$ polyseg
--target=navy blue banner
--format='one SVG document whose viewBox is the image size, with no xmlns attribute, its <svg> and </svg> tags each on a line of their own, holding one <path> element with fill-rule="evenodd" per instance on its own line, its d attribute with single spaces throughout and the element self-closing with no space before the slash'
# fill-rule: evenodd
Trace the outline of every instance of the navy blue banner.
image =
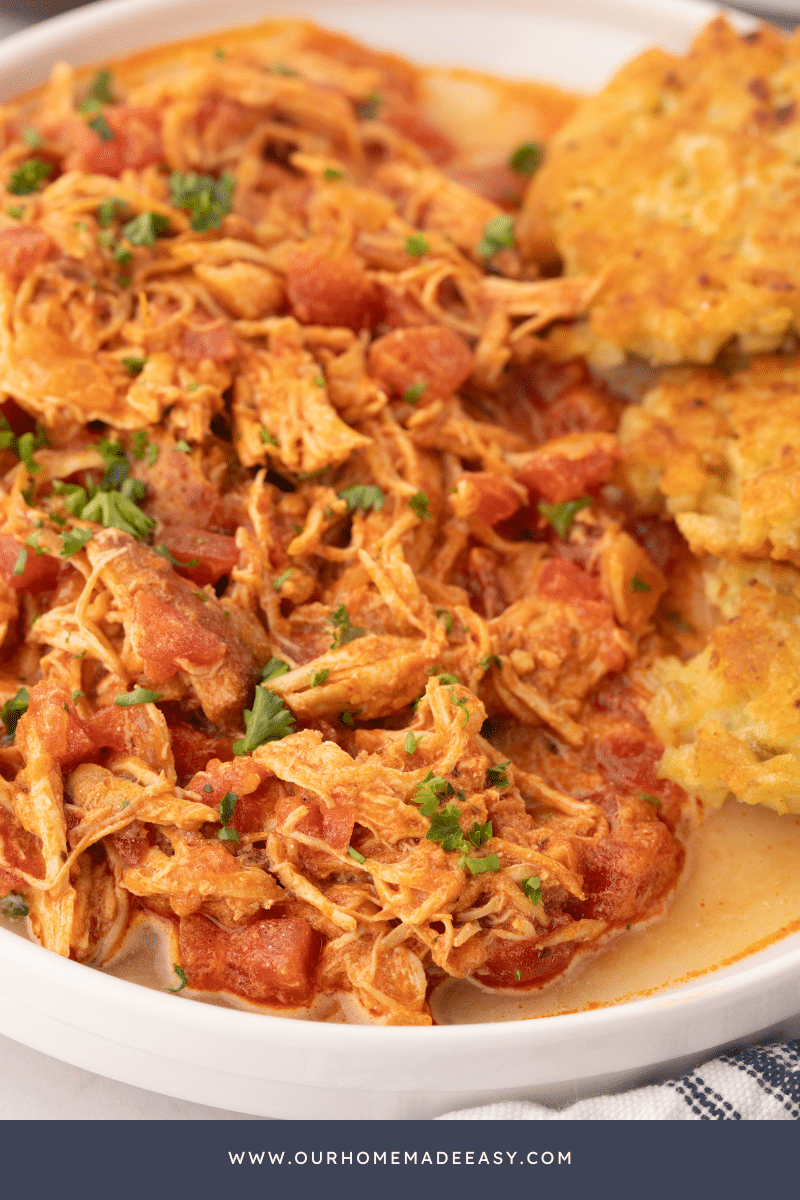
<svg viewBox="0 0 800 1200">
<path fill-rule="evenodd" d="M 797 1125 L 793 1122 L 750 1123 L 722 1122 L 399 1122 L 244 1121 L 218 1122 L 41 1122 L 0 1123 L 0 1156 L 4 1194 L 35 1199 L 52 1194 L 121 1200 L 255 1196 L 316 1200 L 325 1195 L 371 1195 L 383 1200 L 436 1200 L 453 1195 L 484 1200 L 499 1194 L 533 1200 L 546 1194 L 561 1200 L 628 1200 L 713 1200 L 754 1200 L 768 1187 L 784 1195 L 797 1194 Z"/>
</svg>

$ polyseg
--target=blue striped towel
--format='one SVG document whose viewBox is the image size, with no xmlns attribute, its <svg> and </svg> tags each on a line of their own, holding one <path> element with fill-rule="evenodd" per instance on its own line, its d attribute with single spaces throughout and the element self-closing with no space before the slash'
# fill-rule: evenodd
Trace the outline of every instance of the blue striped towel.
<svg viewBox="0 0 800 1200">
<path fill-rule="evenodd" d="M 800 1120 L 800 1044 L 799 1040 L 754 1046 L 724 1055 L 706 1063 L 680 1078 L 614 1095 L 601 1096 L 581 1101 L 561 1110 L 554 1110 L 528 1101 L 505 1101 L 442 1115 L 439 1120 Z"/>
</svg>

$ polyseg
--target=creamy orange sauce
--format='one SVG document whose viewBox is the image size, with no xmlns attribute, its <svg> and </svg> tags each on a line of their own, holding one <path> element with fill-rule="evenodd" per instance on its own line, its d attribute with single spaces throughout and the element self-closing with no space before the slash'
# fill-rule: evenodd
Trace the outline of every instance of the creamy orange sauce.
<svg viewBox="0 0 800 1200">
<path fill-rule="evenodd" d="M 780 817 L 765 808 L 751 808 L 729 800 L 719 812 L 707 811 L 695 830 L 685 871 L 669 909 L 661 919 L 624 933 L 606 949 L 587 956 L 583 967 L 541 990 L 527 995 L 488 995 L 464 981 L 448 981 L 437 990 L 432 1006 L 436 1021 L 443 1024 L 517 1020 L 553 1016 L 621 1003 L 682 983 L 739 960 L 800 929 L 800 817 Z"/>
</svg>

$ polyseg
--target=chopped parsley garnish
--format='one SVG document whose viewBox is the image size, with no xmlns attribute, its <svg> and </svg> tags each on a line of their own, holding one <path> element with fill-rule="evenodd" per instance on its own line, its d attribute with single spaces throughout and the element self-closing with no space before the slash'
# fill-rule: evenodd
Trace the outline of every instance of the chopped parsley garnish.
<svg viewBox="0 0 800 1200">
<path fill-rule="evenodd" d="M 113 103 L 114 99 L 111 89 L 112 81 L 112 75 L 110 71 L 106 69 L 101 69 L 93 78 L 88 89 L 87 98 L 97 104 L 109 104 Z"/>
<path fill-rule="evenodd" d="M 687 635 L 692 635 L 696 634 L 696 629 L 679 613 L 673 611 L 669 611 L 664 614 L 667 621 L 680 633 Z"/>
<path fill-rule="evenodd" d="M 34 193 L 40 184 L 50 177 L 53 172 L 53 165 L 45 160 L 37 157 L 24 160 L 15 171 L 11 173 L 8 189 L 13 195 L 26 195 Z"/>
<path fill-rule="evenodd" d="M 238 795 L 229 791 L 221 798 L 220 805 L 220 822 L 223 827 L 228 826 L 234 814 L 238 800 Z"/>
<path fill-rule="evenodd" d="M 366 860 L 364 855 L 360 854 L 353 846 L 348 846 L 347 854 L 360 864 L 363 864 Z"/>
<path fill-rule="evenodd" d="M 352 624 L 347 610 L 343 603 L 329 613 L 328 622 L 334 629 L 334 638 L 330 648 L 336 649 L 365 635 L 367 631 L 364 627 L 356 626 Z"/>
<path fill-rule="evenodd" d="M 26 688 L 21 687 L 13 698 L 8 700 L 0 709 L 0 716 L 9 737 L 14 738 L 19 720 L 27 710 L 30 699 L 30 694 Z"/>
<path fill-rule="evenodd" d="M 542 149 L 540 144 L 533 142 L 526 142 L 519 146 L 509 159 L 509 167 L 514 171 L 522 176 L 529 177 L 535 173 L 541 163 L 542 155 Z"/>
<path fill-rule="evenodd" d="M 99 114 L 87 122 L 89 128 L 91 128 L 104 143 L 115 139 L 114 133 L 103 114 Z"/>
<path fill-rule="evenodd" d="M 430 819 L 430 826 L 425 839 L 439 842 L 445 851 L 452 851 L 464 848 L 464 836 L 459 823 L 460 812 L 454 804 L 447 804 L 442 810 L 433 814 Z"/>
<path fill-rule="evenodd" d="M 278 447 L 280 442 L 266 429 L 262 427 L 260 433 L 261 443 L 268 444 Z"/>
<path fill-rule="evenodd" d="M 129 692 L 118 695 L 114 700 L 115 705 L 122 707 L 126 707 L 144 703 L 154 703 L 162 699 L 161 695 L 149 689 L 142 687 L 138 687 Z"/>
<path fill-rule="evenodd" d="M 65 507 L 81 519 L 96 521 L 107 528 L 116 528 L 139 539 L 149 535 L 156 522 L 141 511 L 136 504 L 146 495 L 146 486 L 140 481 L 126 478 L 117 491 L 109 486 L 112 477 L 122 474 L 127 461 L 109 455 L 106 476 L 99 489 L 90 486 L 90 495 L 78 485 L 54 484 L 54 491 L 64 496 Z"/>
<path fill-rule="evenodd" d="M 479 857 L 464 855 L 459 864 L 462 869 L 467 869 L 472 875 L 476 875 L 489 872 L 499 872 L 501 868 L 497 854 L 489 854 Z"/>
<path fill-rule="evenodd" d="M 291 668 L 289 664 L 280 658 L 273 656 L 261 669 L 261 681 L 266 682 L 284 675 L 290 672 Z"/>
<path fill-rule="evenodd" d="M 330 672 L 329 668 L 326 668 L 319 671 L 310 672 L 310 686 L 315 687 L 322 686 L 327 682 Z"/>
<path fill-rule="evenodd" d="M 482 239 L 478 246 L 478 253 L 482 258 L 487 259 L 502 250 L 513 248 L 515 243 L 513 219 L 509 214 L 501 214 L 489 220 L 484 228 Z"/>
<path fill-rule="evenodd" d="M 286 77 L 298 77 L 298 72 L 293 68 L 281 62 L 276 62 L 270 66 L 270 72 L 273 74 Z"/>
<path fill-rule="evenodd" d="M 75 704 L 79 698 L 86 698 L 85 694 L 82 690 L 78 690 L 73 692 L 71 696 L 72 703 Z"/>
<path fill-rule="evenodd" d="M 132 245 L 151 246 L 155 243 L 156 238 L 169 231 L 169 219 L 162 214 L 154 212 L 144 212 L 126 223 L 121 230 L 121 236 L 125 237 Z"/>
<path fill-rule="evenodd" d="M 429 247 L 427 242 L 423 235 L 418 234 L 407 237 L 405 243 L 405 248 L 407 255 L 415 257 L 422 257 L 428 253 Z"/>
<path fill-rule="evenodd" d="M 656 807 L 660 807 L 660 800 L 651 794 L 641 793 L 637 797 L 645 802 Z"/>
<path fill-rule="evenodd" d="M 323 389 L 326 385 L 324 376 L 319 375 L 312 378 L 312 384 L 318 388 Z"/>
<path fill-rule="evenodd" d="M 32 149 L 37 148 L 43 144 L 43 137 L 34 127 L 28 127 L 22 130 L 21 137 L 28 147 Z"/>
<path fill-rule="evenodd" d="M 140 461 L 144 459 L 146 450 L 148 445 L 148 438 L 146 430 L 137 430 L 132 434 L 131 441 L 131 447 L 134 458 Z M 124 360 L 126 367 L 129 361 L 141 361 L 139 360 Z M 131 370 L 130 365 L 127 369 Z M 147 360 L 141 360 L 142 363 Z"/>
<path fill-rule="evenodd" d="M 214 57 L 221 60 L 225 58 L 225 53 L 224 49 L 220 48 L 216 48 L 213 53 Z"/>
<path fill-rule="evenodd" d="M 451 703 L 455 706 L 463 710 L 463 718 L 461 724 L 461 729 L 466 728 L 470 715 L 469 709 L 467 707 L 467 699 L 464 697 L 457 698 L 451 694 Z"/>
<path fill-rule="evenodd" d="M 477 665 L 481 667 L 486 671 L 493 665 L 497 666 L 499 668 L 502 666 L 500 658 L 495 654 L 489 654 L 478 660 Z"/>
<path fill-rule="evenodd" d="M 20 219 L 24 214 L 24 206 L 9 206 L 6 211 L 8 216 L 12 217 L 14 219 Z"/>
<path fill-rule="evenodd" d="M 373 485 L 356 484 L 337 493 L 339 498 L 345 500 L 349 514 L 357 510 L 367 511 L 371 508 L 378 512 L 382 510 L 385 504 L 385 494 L 381 488 Z"/>
<path fill-rule="evenodd" d="M 408 500 L 408 505 L 419 519 L 429 520 L 433 519 L 433 515 L 429 510 L 428 505 L 429 503 L 427 494 L 423 491 L 419 491 Z"/>
<path fill-rule="evenodd" d="M 41 465 L 34 460 L 33 455 L 34 451 L 41 448 L 47 444 L 43 429 L 37 424 L 36 433 L 26 432 L 17 438 L 16 450 L 20 459 L 31 474 L 35 474 L 42 470 Z"/>
<path fill-rule="evenodd" d="M 538 508 L 540 515 L 544 517 L 562 539 L 566 537 L 577 513 L 592 503 L 591 497 L 582 497 L 558 504 L 550 505 L 539 501 Z"/>
<path fill-rule="evenodd" d="M 414 735 L 412 731 L 409 731 L 406 736 L 403 747 L 404 751 L 408 754 L 412 754 L 416 752 L 417 747 L 422 738 L 422 735 Z"/>
<path fill-rule="evenodd" d="M 146 454 L 145 456 L 148 466 L 153 467 L 158 459 L 159 449 L 155 443 L 150 443 L 147 448 Z"/>
<path fill-rule="evenodd" d="M 287 582 L 294 573 L 295 569 L 296 568 L 290 567 L 273 580 L 273 587 L 276 592 L 280 592 L 283 584 Z"/>
<path fill-rule="evenodd" d="M 333 181 L 343 178 L 343 172 L 340 171 L 333 168 L 326 168 L 323 173 L 324 180 Z"/>
<path fill-rule="evenodd" d="M 443 685 L 453 685 L 460 684 L 461 680 L 456 675 L 442 671 L 438 667 L 429 668 L 429 676 L 436 676 Z"/>
<path fill-rule="evenodd" d="M 521 981 L 521 971 L 517 968 L 514 973 L 514 978 L 517 982 Z"/>
<path fill-rule="evenodd" d="M 173 964 L 173 969 L 179 980 L 179 986 L 174 988 L 165 988 L 164 990 L 173 994 L 178 993 L 188 986 L 188 979 L 182 967 L 177 964 Z"/>
<path fill-rule="evenodd" d="M 141 373 L 147 361 L 146 357 L 128 356 L 121 360 L 123 365 L 132 376 L 136 376 Z M 143 435 L 146 441 L 146 433 L 142 430 L 138 430 L 134 435 L 134 446 L 137 435 Z M 144 458 L 143 449 L 141 454 L 134 454 L 138 458 Z"/>
<path fill-rule="evenodd" d="M 442 619 L 445 629 L 446 634 L 449 636 L 453 632 L 454 623 L 452 614 L 448 609 L 442 608 L 437 608 L 435 612 L 436 617 Z"/>
<path fill-rule="evenodd" d="M 339 720 L 341 724 L 350 727 L 354 727 L 355 721 L 355 710 L 346 709 L 339 714 Z"/>
<path fill-rule="evenodd" d="M 179 439 L 175 445 L 175 450 L 184 453 L 191 453 L 191 447 L 188 442 L 184 439 Z"/>
<path fill-rule="evenodd" d="M 173 173 L 169 180 L 172 204 L 189 211 L 191 227 L 197 232 L 202 232 L 219 227 L 224 216 L 231 212 L 231 200 L 236 181 L 232 175 L 226 173 L 218 180 L 212 176 L 193 173 L 185 174 Z"/>
<path fill-rule="evenodd" d="M 162 543 L 155 547 L 155 552 L 160 556 L 166 559 L 175 567 L 181 569 L 192 569 L 198 565 L 200 561 L 199 557 L 195 557 L 185 562 L 182 562 L 175 558 L 168 549 L 166 545 Z"/>
<path fill-rule="evenodd" d="M 432 817 L 437 813 L 440 793 L 447 795 L 453 794 L 453 788 L 445 778 L 438 776 L 434 776 L 432 771 L 429 771 L 425 778 L 417 786 L 417 792 L 413 802 L 420 805 L 420 811 L 424 816 Z"/>
<path fill-rule="evenodd" d="M 511 764 L 509 759 L 506 762 L 488 767 L 486 773 L 486 786 L 501 789 L 510 786 L 510 782 L 506 773 L 506 768 Z"/>
<path fill-rule="evenodd" d="M 525 879 L 521 882 L 522 889 L 525 895 L 531 902 L 535 906 L 542 904 L 541 879 L 537 876 L 532 876 Z"/>
<path fill-rule="evenodd" d="M 631 578 L 630 586 L 631 591 L 641 593 L 649 593 L 653 588 L 642 579 L 638 572 Z"/>
<path fill-rule="evenodd" d="M 356 108 L 356 114 L 359 119 L 366 120 L 373 120 L 376 118 L 382 102 L 382 97 L 377 93 L 372 93 L 365 98 Z"/>
<path fill-rule="evenodd" d="M 427 388 L 427 382 L 419 382 L 408 387 L 402 396 L 402 400 L 414 406 L 424 394 Z"/>
<path fill-rule="evenodd" d="M 13 575 L 18 576 L 23 575 L 27 564 L 28 556 L 28 550 L 26 547 L 22 547 L 19 552 L 12 571 Z"/>
<path fill-rule="evenodd" d="M 97 213 L 98 224 L 104 229 L 108 229 L 111 225 L 118 214 L 120 215 L 128 210 L 128 205 L 121 199 L 112 198 L 102 203 L 98 208 Z"/>
<path fill-rule="evenodd" d="M 18 919 L 29 915 L 29 908 L 23 895 L 17 892 L 10 892 L 0 900 L 0 915 L 7 918 L 14 919 Z"/>
<path fill-rule="evenodd" d="M 61 545 L 60 556 L 63 558 L 68 558 L 77 553 L 84 548 L 93 535 L 91 530 L 83 528 L 76 528 L 64 532 L 61 536 Z"/>
<path fill-rule="evenodd" d="M 259 746 L 274 740 L 280 740 L 291 732 L 291 727 L 295 722 L 295 718 L 282 701 L 271 689 L 259 685 L 255 690 L 253 709 L 244 709 L 245 736 L 233 742 L 233 752 L 235 756 L 250 754 Z"/>
<path fill-rule="evenodd" d="M 472 830 L 466 835 L 468 841 L 477 848 L 489 841 L 493 836 L 493 828 L 491 820 L 482 825 L 474 821 Z"/>
</svg>

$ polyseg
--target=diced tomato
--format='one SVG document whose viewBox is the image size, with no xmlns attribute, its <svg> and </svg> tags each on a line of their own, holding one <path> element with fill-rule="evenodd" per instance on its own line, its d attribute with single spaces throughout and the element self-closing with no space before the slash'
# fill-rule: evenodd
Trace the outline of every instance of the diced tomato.
<svg viewBox="0 0 800 1200">
<path fill-rule="evenodd" d="M 658 794 L 666 783 L 657 776 L 656 767 L 663 754 L 663 746 L 643 732 L 632 729 L 627 729 L 614 732 L 596 742 L 595 757 L 601 771 L 610 784 L 629 794 L 636 793 Z"/>
<path fill-rule="evenodd" d="M 303 918 L 293 917 L 263 919 L 231 932 L 224 930 L 200 914 L 181 918 L 179 934 L 180 959 L 190 986 L 199 990 L 215 991 L 226 990 L 253 1001 L 275 1005 L 297 1007 L 307 1004 L 313 997 L 315 972 L 321 939 Z"/>
<path fill-rule="evenodd" d="M 471 374 L 473 366 L 473 354 L 461 337 L 450 329 L 439 325 L 424 325 L 396 330 L 375 340 L 369 348 L 368 363 L 370 373 L 395 394 L 402 396 L 411 388 L 422 388 L 421 394 L 415 399 L 442 397 L 452 394 Z"/>
<path fill-rule="evenodd" d="M 502 477 L 488 472 L 471 472 L 461 476 L 456 485 L 455 493 L 451 498 L 451 504 L 457 515 L 463 518 L 473 516 L 478 520 L 490 525 L 494 525 L 509 518 L 519 509 L 521 502 L 518 492 L 509 481 Z"/>
<path fill-rule="evenodd" d="M 575 953 L 575 943 L 566 942 L 546 949 L 533 940 L 505 942 L 475 974 L 477 979 L 485 986 L 499 988 L 524 988 L 542 984 L 565 970 Z"/>
<path fill-rule="evenodd" d="M 211 806 L 218 807 L 224 795 L 229 791 L 240 796 L 255 792 L 268 774 L 265 768 L 261 767 L 249 756 L 245 756 L 223 760 L 220 756 L 207 762 L 205 768 L 196 774 L 187 785 L 187 789 L 198 795 L 203 801 Z"/>
<path fill-rule="evenodd" d="M 469 168 L 459 168 L 448 171 L 449 177 L 471 191 L 500 206 L 513 207 L 520 203 L 523 198 L 528 182 L 525 178 L 513 171 L 505 163 L 493 163 Z"/>
<path fill-rule="evenodd" d="M 280 825 L 302 804 L 309 810 L 291 827 L 294 831 L 325 841 L 334 849 L 342 850 L 349 844 L 354 824 L 354 813 L 348 804 L 322 809 L 311 799 L 297 795 L 281 796 L 275 806 L 276 819 Z M 321 876 L 339 868 L 338 862 L 326 853 L 300 843 L 299 848 L 300 858 L 306 868 Z"/>
<path fill-rule="evenodd" d="M 614 435 L 603 433 L 572 433 L 545 443 L 516 462 L 515 473 L 518 480 L 549 503 L 558 504 L 593 492 L 612 477 L 615 466 L 622 456 Z"/>
<path fill-rule="evenodd" d="M 233 757 L 231 738 L 208 734 L 186 723 L 182 722 L 170 727 L 170 739 L 177 775 L 182 786 L 194 776 L 205 770 L 210 760 L 230 761 Z"/>
<path fill-rule="evenodd" d="M 169 605 L 143 590 L 134 596 L 134 621 L 131 628 L 131 637 L 136 650 L 144 659 L 146 675 L 155 682 L 171 678 L 181 669 L 177 660 L 184 659 L 197 668 L 210 667 L 220 660 L 225 651 L 225 643 L 190 617 L 179 613 Z"/>
<path fill-rule="evenodd" d="M 638 826 L 628 839 L 611 836 L 587 843 L 584 848 L 583 889 L 587 899 L 575 907 L 576 915 L 587 918 L 604 920 L 620 925 L 647 911 L 674 880 L 679 863 L 679 849 L 668 828 L 660 821 L 654 820 Z"/>
<path fill-rule="evenodd" d="M 159 536 L 160 544 L 164 544 L 175 561 L 174 565 L 178 573 L 200 585 L 214 584 L 223 576 L 228 576 L 238 561 L 238 552 L 234 537 L 212 533 L 200 528 L 184 525 L 163 526 Z M 199 560 L 194 567 L 190 565 L 195 559 Z"/>
<path fill-rule="evenodd" d="M 616 430 L 622 405 L 603 389 L 596 386 L 583 385 L 570 388 L 559 396 L 546 410 L 543 419 L 547 438 L 557 438 L 572 432 L 610 432 Z"/>
<path fill-rule="evenodd" d="M 46 259 L 56 246 L 47 233 L 34 225 L 17 225 L 0 231 L 0 271 L 9 276 L 13 283 L 18 283 L 29 273 Z"/>
<path fill-rule="evenodd" d="M 190 365 L 196 365 L 205 358 L 214 361 L 227 361 L 237 356 L 237 346 L 227 322 L 222 321 L 216 324 L 188 326 L 182 333 L 179 344 L 183 359 Z"/>
<path fill-rule="evenodd" d="M 20 822 L 8 809 L 0 804 L 0 848 L 4 862 L 10 870 L 16 868 L 40 878 L 44 876 L 45 870 L 40 838 L 24 829 Z M 0 869 L 0 897 L 15 887 L 18 882 L 9 872 Z"/>
<path fill-rule="evenodd" d="M 380 113 L 383 120 L 403 136 L 424 150 L 432 162 L 438 165 L 443 164 L 453 157 L 455 150 L 454 144 L 443 132 L 430 123 L 424 115 L 415 106 L 397 101 L 387 107 L 386 113 Z"/>
<path fill-rule="evenodd" d="M 292 313 L 300 322 L 328 326 L 343 326 L 357 331 L 372 328 L 380 319 L 382 308 L 381 292 L 367 274 L 361 263 L 353 253 L 347 253 L 332 258 L 328 246 L 311 243 L 293 248 L 287 263 L 286 288 Z"/>
<path fill-rule="evenodd" d="M 230 936 L 227 949 L 227 986 L 237 994 L 255 1001 L 279 1005 L 300 1006 L 308 1003 L 313 997 L 315 971 L 320 948 L 320 937 L 303 918 L 288 917 L 279 919 L 266 919 L 234 931 Z"/>
<path fill-rule="evenodd" d="M 537 591 L 546 598 L 573 604 L 577 601 L 602 601 L 602 595 L 599 578 L 589 574 L 579 566 L 572 562 L 561 558 L 553 558 L 546 563 L 538 579 Z"/>
<path fill-rule="evenodd" d="M 110 840 L 126 866 L 133 867 L 140 867 L 144 861 L 147 853 L 154 843 L 152 828 L 136 819 L 121 830 L 114 834 L 110 835 Z"/>
<path fill-rule="evenodd" d="M 163 161 L 164 151 L 161 136 L 161 117 L 157 111 L 150 108 L 121 105 L 110 105 L 103 108 L 102 115 L 114 136 L 106 141 L 85 122 L 75 123 L 72 133 L 71 141 L 74 147 L 65 160 L 65 169 L 76 170 L 118 177 L 126 169 L 140 170 L 147 166 Z"/>
<path fill-rule="evenodd" d="M 0 407 L 0 411 L 15 435 L 19 436 L 24 433 L 34 431 L 36 423 L 34 418 L 13 400 L 6 400 Z M 88 438 L 81 438 L 81 446 L 85 445 Z"/>
<path fill-rule="evenodd" d="M 0 574 L 8 585 L 16 591 L 37 592 L 53 587 L 59 574 L 61 566 L 59 560 L 47 554 L 37 555 L 32 547 L 25 547 L 15 538 L 5 535 L 0 535 Z M 20 560 L 20 556 L 23 549 L 27 555 L 21 573 L 15 575 L 14 570 Z"/>
</svg>

